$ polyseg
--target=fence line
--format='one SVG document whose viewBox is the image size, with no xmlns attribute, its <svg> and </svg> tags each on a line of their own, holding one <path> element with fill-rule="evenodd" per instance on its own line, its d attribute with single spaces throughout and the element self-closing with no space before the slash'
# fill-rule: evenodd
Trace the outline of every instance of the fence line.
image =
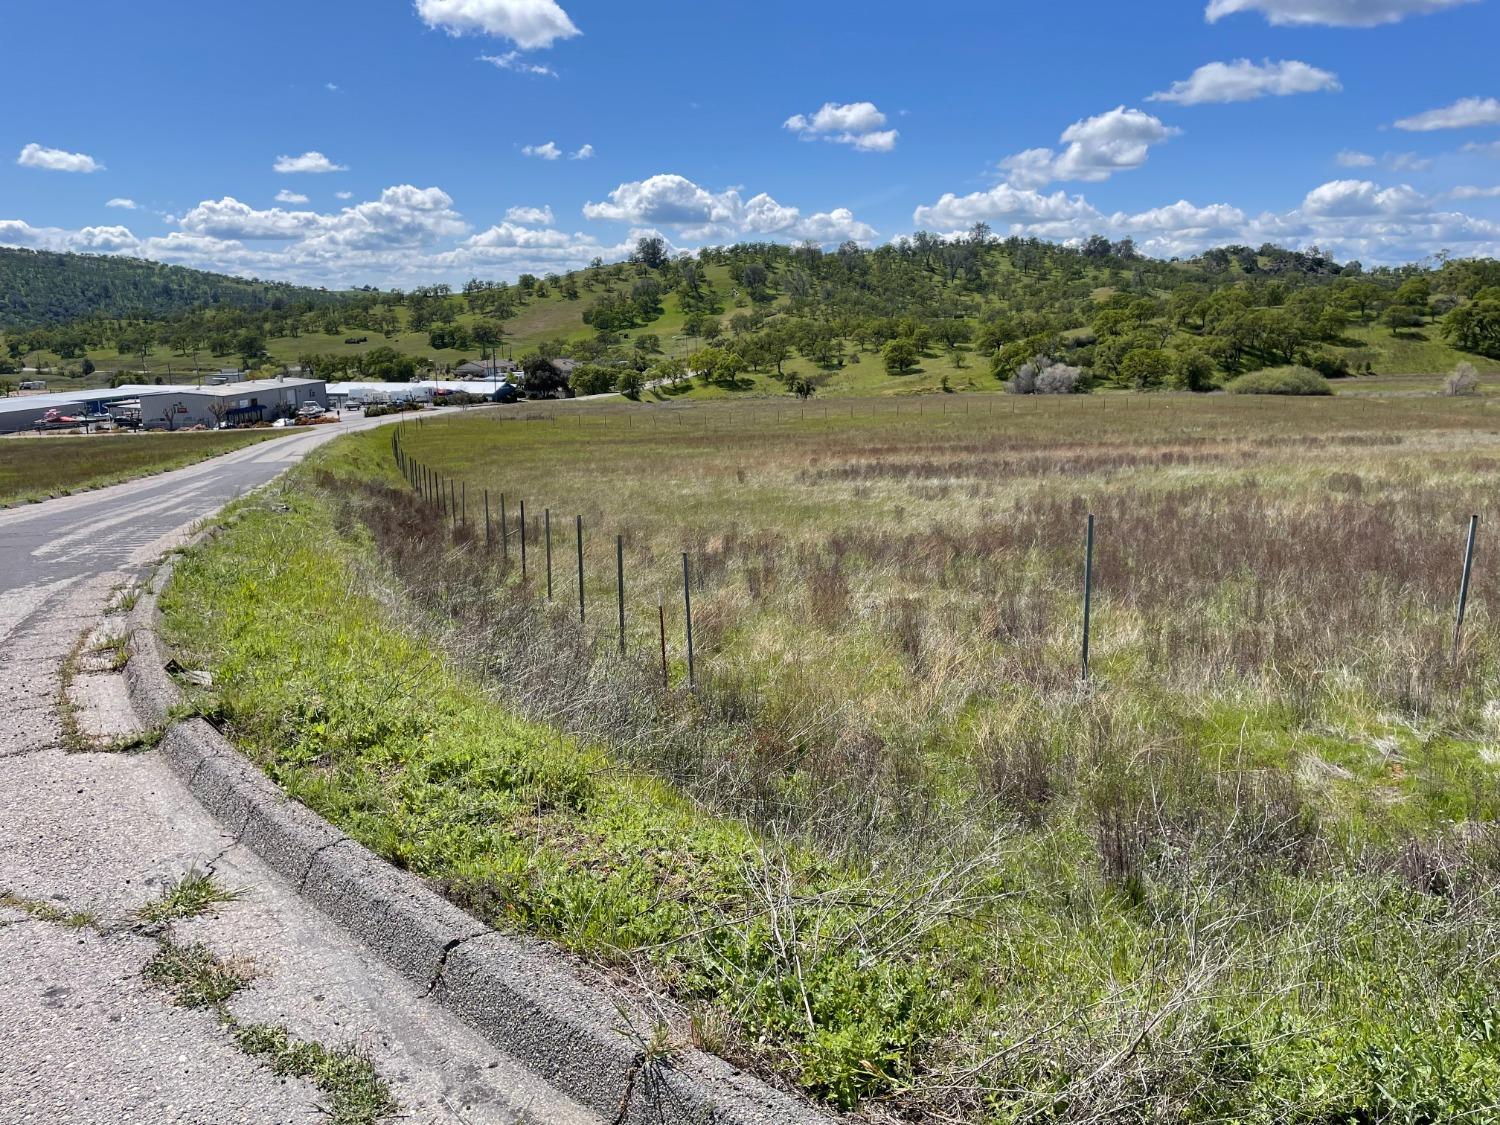
<svg viewBox="0 0 1500 1125">
<path fill-rule="evenodd" d="M 442 512 L 446 503 L 455 528 L 460 526 L 454 508 L 455 496 L 464 496 L 463 526 L 467 526 L 465 481 L 458 493 L 454 482 L 407 454 L 402 441 L 400 424 L 392 435 L 392 455 L 405 481 L 430 505 Z M 1096 538 L 1096 516 L 1086 515 L 1080 647 L 1080 684 L 1088 684 L 1091 674 Z M 1458 665 L 1471 589 L 1480 517 L 1475 513 L 1469 520 L 1456 608 L 1452 645 L 1452 663 Z M 684 613 L 686 671 L 690 690 L 697 691 L 697 674 L 691 587 L 692 576 L 689 552 L 681 553 Z M 624 535 L 617 533 L 615 546 L 619 654 L 627 655 Z M 575 539 L 580 627 L 586 627 L 586 579 L 583 516 L 575 515 Z M 547 601 L 554 600 L 553 565 L 550 507 L 544 510 Z M 520 499 L 519 516 L 521 580 L 524 587 L 528 577 L 528 556 L 526 500 Z M 664 600 L 658 599 L 658 621 L 663 682 L 669 688 L 670 681 Z M 509 529 L 506 522 L 506 494 L 499 494 L 503 557 L 509 563 Z M 485 546 L 492 548 L 489 490 L 485 490 Z"/>
</svg>

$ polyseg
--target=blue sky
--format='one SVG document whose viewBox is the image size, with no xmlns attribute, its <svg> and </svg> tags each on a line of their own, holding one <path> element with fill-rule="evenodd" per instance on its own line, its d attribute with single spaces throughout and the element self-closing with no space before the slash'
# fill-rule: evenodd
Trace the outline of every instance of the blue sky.
<svg viewBox="0 0 1500 1125">
<path fill-rule="evenodd" d="M 0 244 L 127 253 L 206 268 L 325 284 L 408 285 L 561 270 L 621 255 L 640 232 L 659 231 L 678 249 L 749 239 L 877 244 L 920 228 L 948 234 L 984 220 L 996 231 L 1066 240 L 1104 232 L 1166 257 L 1229 241 L 1321 247 L 1371 263 L 1408 261 L 1436 253 L 1500 255 L 1500 83 L 1493 66 L 1500 0 L 1207 0 L 877 3 L 622 3 L 597 0 L 271 0 L 241 6 L 142 0 L 131 4 L 10 0 L 0 26 L 14 60 L 50 60 L 13 69 L 0 119 Z"/>
</svg>

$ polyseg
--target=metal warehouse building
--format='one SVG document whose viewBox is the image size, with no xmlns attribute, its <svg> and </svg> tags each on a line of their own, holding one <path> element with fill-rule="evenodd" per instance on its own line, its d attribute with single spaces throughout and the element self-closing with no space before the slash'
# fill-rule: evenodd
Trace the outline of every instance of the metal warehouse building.
<svg viewBox="0 0 1500 1125">
<path fill-rule="evenodd" d="M 292 415 L 305 402 L 312 401 L 328 406 L 326 383 L 320 379 L 287 378 L 216 385 L 133 385 L 71 393 L 57 393 L 0 399 L 0 434 L 27 431 L 51 408 L 70 414 L 139 407 L 145 424 L 176 429 L 202 425 L 250 425 Z"/>
</svg>

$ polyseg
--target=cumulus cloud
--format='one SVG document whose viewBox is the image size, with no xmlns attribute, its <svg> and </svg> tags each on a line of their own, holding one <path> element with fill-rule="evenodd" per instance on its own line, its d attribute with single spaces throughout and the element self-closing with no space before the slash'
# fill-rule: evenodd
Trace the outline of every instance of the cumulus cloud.
<svg viewBox="0 0 1500 1125">
<path fill-rule="evenodd" d="M 570 155 L 570 159 L 574 160 L 583 161 L 592 159 L 596 154 L 593 144 L 586 143 Z"/>
<path fill-rule="evenodd" d="M 1360 167 L 1372 167 L 1377 164 L 1377 159 L 1373 155 L 1359 151 L 1346 149 L 1341 151 L 1336 155 L 1335 160 L 1340 166 L 1353 168 Z"/>
<path fill-rule="evenodd" d="M 558 74 L 553 68 L 544 65 L 530 62 L 518 51 L 511 51 L 501 55 L 480 55 L 479 60 L 490 64 L 500 69 L 536 76 L 557 78 Z"/>
<path fill-rule="evenodd" d="M 1227 202 L 1199 205 L 1185 201 L 1137 212 L 1102 213 L 1081 195 L 1044 194 L 1003 184 L 991 190 L 963 196 L 945 195 L 935 204 L 915 210 L 915 226 L 957 235 L 979 221 L 993 225 L 999 233 L 1078 244 L 1094 233 L 1113 238 L 1132 237 L 1143 252 L 1162 257 L 1193 255 L 1213 245 L 1274 243 L 1295 248 L 1316 245 L 1332 253 L 1373 263 L 1394 264 L 1416 260 L 1446 246 L 1474 256 L 1493 256 L 1500 251 L 1500 224 L 1444 208 L 1441 197 L 1427 197 L 1408 186 L 1386 187 L 1364 180 L 1338 180 L 1313 188 L 1295 208 L 1251 216 Z M 1489 198 L 1484 194 L 1449 194 L 1448 198 Z"/>
<path fill-rule="evenodd" d="M 523 155 L 550 161 L 558 160 L 563 154 L 561 150 L 552 140 L 540 145 L 528 145 L 523 147 L 522 151 Z"/>
<path fill-rule="evenodd" d="M 1341 85 L 1334 74 L 1300 61 L 1288 60 L 1273 62 L 1268 59 L 1257 65 L 1246 58 L 1231 62 L 1213 62 L 1200 67 L 1187 79 L 1175 82 L 1169 90 L 1151 95 L 1147 100 L 1189 105 L 1246 101 L 1266 97 L 1341 90 Z"/>
<path fill-rule="evenodd" d="M 1368 180 L 1336 180 L 1322 185 L 1307 194 L 1302 204 L 1302 213 L 1311 216 L 1337 217 L 1410 214 L 1422 210 L 1426 202 L 1420 193 L 1406 185 L 1382 189 Z"/>
<path fill-rule="evenodd" d="M 340 200 L 345 201 L 352 199 L 353 193 L 349 191 L 339 191 L 335 193 L 335 197 Z"/>
<path fill-rule="evenodd" d="M 288 204 L 305 204 L 309 202 L 309 196 L 294 192 L 288 189 L 282 189 L 275 197 L 277 202 Z"/>
<path fill-rule="evenodd" d="M 1481 199 L 1500 198 L 1500 186 L 1491 186 L 1487 187 L 1464 185 L 1455 188 L 1448 193 L 1450 198 L 1462 200 L 1467 199 Z"/>
<path fill-rule="evenodd" d="M 20 220 L 0 220 L 0 245 L 86 253 L 126 253 L 138 251 L 141 243 L 128 228 L 121 226 L 90 226 L 77 230 L 49 227 L 37 227 Z"/>
<path fill-rule="evenodd" d="M 138 209 L 138 204 L 132 199 L 121 197 L 117 197 L 111 199 L 106 202 L 106 207 L 127 210 L 134 210 Z"/>
<path fill-rule="evenodd" d="M 851 146 L 860 151 L 887 152 L 894 150 L 899 134 L 897 130 L 883 128 L 888 119 L 872 102 L 864 101 L 849 104 L 826 103 L 812 115 L 797 114 L 786 120 L 782 126 L 807 141 L 817 140 Z"/>
<path fill-rule="evenodd" d="M 362 250 L 430 245 L 442 238 L 466 233 L 469 227 L 453 208 L 452 198 L 438 188 L 419 189 L 409 184 L 387 188 L 378 200 L 362 203 L 332 214 L 309 211 L 290 211 L 279 207 L 261 210 L 232 197 L 202 202 L 178 219 L 178 227 L 186 234 L 227 241 L 299 241 L 309 250 L 338 248 Z"/>
<path fill-rule="evenodd" d="M 550 226 L 555 220 L 551 205 L 540 208 L 520 206 L 510 208 L 506 213 L 506 221 L 513 223 L 532 226 Z"/>
<path fill-rule="evenodd" d="M 1273 25 L 1291 26 L 1371 27 L 1398 22 L 1410 16 L 1432 14 L 1478 0 L 1210 0 L 1205 15 L 1209 23 L 1238 13 L 1259 12 Z"/>
<path fill-rule="evenodd" d="M 952 193 L 944 194 L 935 205 L 917 207 L 913 220 L 919 228 L 950 229 L 966 228 L 978 222 L 1024 225 L 1028 227 L 1045 223 L 1072 223 L 1097 221 L 1101 214 L 1081 196 L 1069 196 L 1061 190 L 1046 196 L 1033 189 L 1019 188 L 1005 182 L 987 191 L 960 196 Z"/>
<path fill-rule="evenodd" d="M 281 174 L 322 174 L 348 171 L 347 166 L 336 164 L 321 152 L 311 151 L 298 156 L 279 155 L 273 166 L 274 171 Z"/>
<path fill-rule="evenodd" d="M 1500 100 L 1493 98 L 1468 97 L 1459 100 L 1449 106 L 1428 111 L 1398 120 L 1394 125 L 1401 130 L 1423 132 L 1481 126 L 1500 125 Z"/>
<path fill-rule="evenodd" d="M 553 0 L 415 0 L 415 11 L 429 27 L 442 30 L 451 35 L 481 34 L 509 40 L 525 50 L 551 47 L 557 40 L 581 35 L 580 31 L 560 5 Z"/>
<path fill-rule="evenodd" d="M 604 202 L 590 202 L 584 205 L 585 218 L 644 226 L 658 225 L 675 228 L 686 239 L 727 241 L 742 237 L 777 237 L 800 240 L 809 239 L 825 244 L 844 241 L 869 242 L 878 235 L 874 228 L 856 218 L 846 207 L 804 216 L 798 208 L 781 204 L 765 192 L 744 200 L 737 189 L 714 193 L 678 174 L 659 174 L 642 181 L 619 184 Z"/>
<path fill-rule="evenodd" d="M 1162 143 L 1181 132 L 1156 118 L 1137 109 L 1126 109 L 1123 105 L 1111 111 L 1076 122 L 1062 133 L 1060 140 L 1066 147 L 1059 152 L 1049 148 L 1033 148 L 1000 161 L 1010 183 L 1023 188 L 1037 188 L 1054 181 L 1103 181 L 1117 172 L 1138 168 L 1146 163 L 1151 146 Z"/>
<path fill-rule="evenodd" d="M 20 151 L 17 162 L 20 166 L 52 171 L 87 174 L 103 170 L 104 166 L 87 154 L 69 152 L 59 149 L 44 147 L 36 143 L 28 143 Z"/>
</svg>

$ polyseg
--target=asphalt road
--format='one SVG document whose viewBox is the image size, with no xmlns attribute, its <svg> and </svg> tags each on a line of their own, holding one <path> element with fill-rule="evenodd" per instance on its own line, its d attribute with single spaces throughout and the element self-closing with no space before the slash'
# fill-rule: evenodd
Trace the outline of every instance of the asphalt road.
<svg viewBox="0 0 1500 1125">
<path fill-rule="evenodd" d="M 314 448 L 342 435 L 393 421 L 396 417 L 366 421 L 358 417 L 343 424 L 312 427 L 169 473 L 42 503 L 0 511 L 0 604 L 0 629 L 0 644 L 15 622 L 13 592 L 44 589 L 57 593 L 91 575 L 143 565 L 162 553 L 153 547 L 217 511 L 222 505 L 265 483 L 305 457 Z"/>
</svg>

